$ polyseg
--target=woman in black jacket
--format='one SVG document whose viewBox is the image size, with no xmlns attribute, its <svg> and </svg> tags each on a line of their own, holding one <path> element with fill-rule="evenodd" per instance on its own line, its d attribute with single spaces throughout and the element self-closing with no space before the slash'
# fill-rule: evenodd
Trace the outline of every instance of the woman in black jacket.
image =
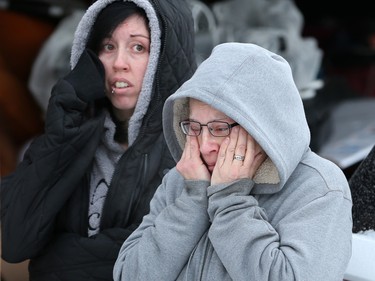
<svg viewBox="0 0 375 281">
<path fill-rule="evenodd" d="M 98 0 L 86 12 L 76 30 L 71 57 L 72 71 L 55 85 L 49 103 L 44 134 L 33 141 L 23 160 L 12 175 L 2 179 L 1 198 L 2 259 L 14 263 L 30 259 L 30 280 L 112 280 L 113 265 L 123 242 L 140 223 L 144 215 L 148 213 L 150 200 L 165 173 L 175 164 L 164 141 L 162 130 L 161 114 L 164 100 L 191 76 L 195 69 L 193 20 L 186 0 L 134 0 L 130 1 Z"/>
</svg>

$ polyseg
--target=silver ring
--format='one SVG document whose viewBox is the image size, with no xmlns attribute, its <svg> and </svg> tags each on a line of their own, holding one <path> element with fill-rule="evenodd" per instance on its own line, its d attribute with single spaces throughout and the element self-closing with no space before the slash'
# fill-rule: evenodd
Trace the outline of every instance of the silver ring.
<svg viewBox="0 0 375 281">
<path fill-rule="evenodd" d="M 114 94 L 112 95 L 116 94 L 114 89 L 113 88 L 111 93 Z"/>
<path fill-rule="evenodd" d="M 245 156 L 238 155 L 234 155 L 233 159 L 236 160 L 244 161 L 245 157 Z"/>
</svg>

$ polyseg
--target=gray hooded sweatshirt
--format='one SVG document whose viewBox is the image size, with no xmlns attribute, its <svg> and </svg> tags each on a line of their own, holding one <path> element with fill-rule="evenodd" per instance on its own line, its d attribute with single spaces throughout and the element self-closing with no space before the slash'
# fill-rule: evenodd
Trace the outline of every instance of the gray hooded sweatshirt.
<svg viewBox="0 0 375 281">
<path fill-rule="evenodd" d="M 123 244 L 114 269 L 114 280 L 188 280 L 250 280 L 257 281 L 268 280 L 335 281 L 342 280 L 351 255 L 352 220 L 351 215 L 352 200 L 347 181 L 341 170 L 333 163 L 316 155 L 309 147 L 310 135 L 301 99 L 293 80 L 290 66 L 283 58 L 253 44 L 237 43 L 225 43 L 214 48 L 210 57 L 202 63 L 192 78 L 167 100 L 163 113 L 163 121 L 167 143 L 176 162 L 180 159 L 184 145 L 185 138 L 178 126 L 178 122 L 188 117 L 188 98 L 198 99 L 224 113 L 245 128 L 261 146 L 269 157 L 260 167 L 253 179 L 242 179 L 228 184 L 212 185 L 206 181 L 186 181 L 175 168 L 165 176 L 150 205 L 150 213 L 144 217 L 142 224 Z"/>
</svg>

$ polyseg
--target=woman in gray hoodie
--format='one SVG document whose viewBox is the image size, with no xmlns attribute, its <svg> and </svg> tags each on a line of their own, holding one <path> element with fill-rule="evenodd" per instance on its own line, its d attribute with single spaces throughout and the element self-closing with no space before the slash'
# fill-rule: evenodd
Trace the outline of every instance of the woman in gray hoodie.
<svg viewBox="0 0 375 281">
<path fill-rule="evenodd" d="M 214 48 L 210 57 L 200 65 L 194 76 L 166 101 L 163 112 L 164 135 L 174 158 L 178 162 L 177 166 L 166 175 L 151 201 L 150 210 L 137 230 L 131 234 L 122 247 L 114 269 L 114 280 L 216 280 L 276 280 L 316 280 L 335 281 L 342 280 L 351 255 L 352 220 L 351 215 L 352 200 L 348 184 L 343 172 L 333 163 L 316 155 L 309 147 L 310 135 L 301 99 L 292 77 L 290 66 L 283 58 L 256 45 L 241 43 L 225 43 Z"/>
</svg>

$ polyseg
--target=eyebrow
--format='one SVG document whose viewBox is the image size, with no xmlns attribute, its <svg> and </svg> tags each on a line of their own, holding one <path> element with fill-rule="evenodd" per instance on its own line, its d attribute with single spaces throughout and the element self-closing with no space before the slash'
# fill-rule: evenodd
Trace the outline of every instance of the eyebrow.
<svg viewBox="0 0 375 281">
<path fill-rule="evenodd" d="M 142 37 L 147 39 L 150 40 L 150 37 L 142 34 L 131 34 L 130 37 Z"/>
<path fill-rule="evenodd" d="M 221 118 L 216 118 L 208 122 L 220 121 L 223 122 L 229 122 L 227 121 L 232 119 L 228 117 L 223 117 Z M 192 118 L 188 118 L 187 120 L 191 121 L 200 122 L 197 120 Z"/>
</svg>

